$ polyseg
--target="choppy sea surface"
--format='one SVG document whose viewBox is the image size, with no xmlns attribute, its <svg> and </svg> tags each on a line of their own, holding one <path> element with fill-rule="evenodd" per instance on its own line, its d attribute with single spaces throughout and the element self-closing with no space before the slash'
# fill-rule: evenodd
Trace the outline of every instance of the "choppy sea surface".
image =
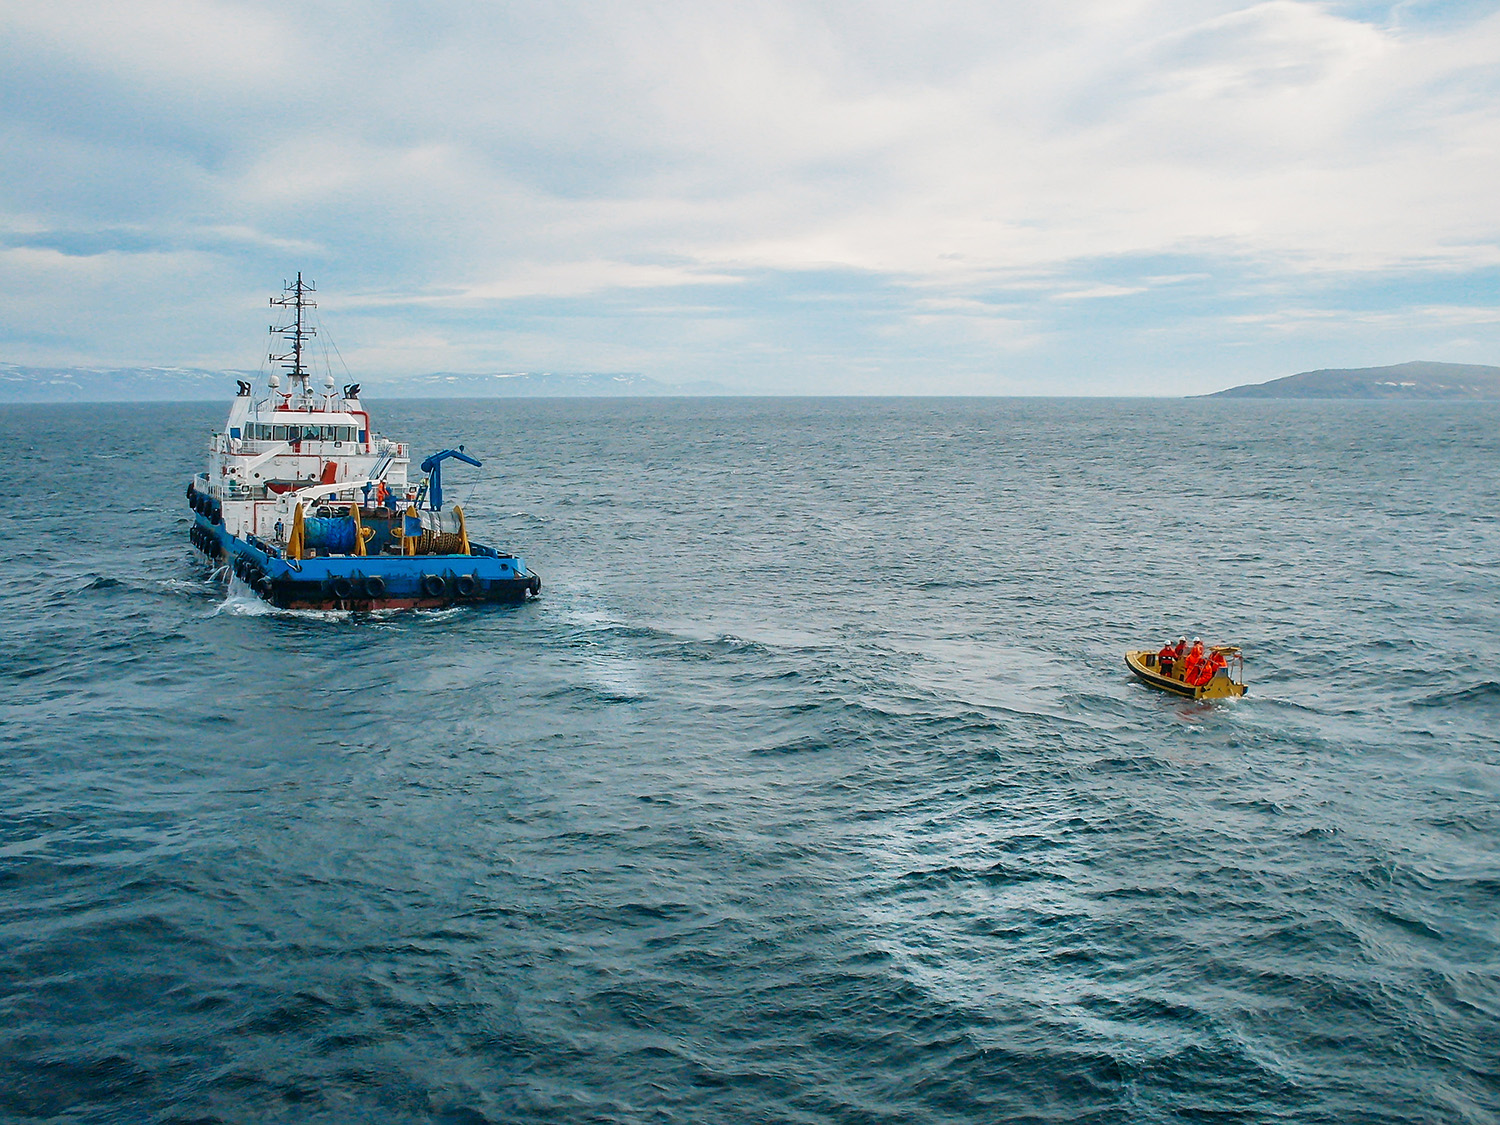
<svg viewBox="0 0 1500 1125">
<path fill-rule="evenodd" d="M 0 446 L 12 495 L 0 541 L 4 696 L 0 751 L 0 1120 L 30 1122 L 1497 1122 L 1500 1114 L 1500 406 L 1182 401 L 698 399 L 376 403 L 379 428 L 425 452 L 463 441 L 485 468 L 451 466 L 445 484 L 480 539 L 518 551 L 545 580 L 542 599 L 520 607 L 361 616 L 278 613 L 212 580 L 189 546 L 184 487 L 224 411 L 206 406 L 0 407 Z M 1245 646 L 1250 696 L 1195 705 L 1133 683 L 1120 655 L 1183 633 Z"/>
</svg>

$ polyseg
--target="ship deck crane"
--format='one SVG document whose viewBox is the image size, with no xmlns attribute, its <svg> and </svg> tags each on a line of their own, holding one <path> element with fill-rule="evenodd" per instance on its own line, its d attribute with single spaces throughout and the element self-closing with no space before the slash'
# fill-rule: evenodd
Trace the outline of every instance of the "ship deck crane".
<svg viewBox="0 0 1500 1125">
<path fill-rule="evenodd" d="M 446 449 L 432 455 L 423 460 L 419 471 L 430 476 L 429 500 L 431 509 L 435 511 L 442 509 L 441 477 L 441 462 L 450 459 L 456 459 L 475 467 L 482 467 L 482 462 L 464 453 L 464 446 L 460 445 L 457 449 Z"/>
</svg>

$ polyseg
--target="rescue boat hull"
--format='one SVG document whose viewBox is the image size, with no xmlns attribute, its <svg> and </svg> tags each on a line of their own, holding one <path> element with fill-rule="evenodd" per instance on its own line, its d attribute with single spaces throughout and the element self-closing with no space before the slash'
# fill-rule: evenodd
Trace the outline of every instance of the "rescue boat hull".
<svg viewBox="0 0 1500 1125">
<path fill-rule="evenodd" d="M 1156 653 L 1147 651 L 1130 651 L 1125 654 L 1125 664 L 1139 679 L 1153 687 L 1186 698 L 1196 700 L 1242 697 L 1248 690 L 1245 685 L 1230 679 L 1226 669 L 1221 669 L 1207 684 L 1194 686 L 1174 676 L 1164 675 L 1157 666 Z"/>
</svg>

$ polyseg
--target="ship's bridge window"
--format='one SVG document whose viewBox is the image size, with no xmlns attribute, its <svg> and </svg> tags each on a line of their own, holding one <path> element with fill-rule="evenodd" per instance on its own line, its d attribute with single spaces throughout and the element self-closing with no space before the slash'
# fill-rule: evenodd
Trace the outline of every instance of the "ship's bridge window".
<svg viewBox="0 0 1500 1125">
<path fill-rule="evenodd" d="M 276 441 L 283 441 L 287 440 L 287 427 L 284 425 L 274 425 L 272 428 L 272 438 Z"/>
</svg>

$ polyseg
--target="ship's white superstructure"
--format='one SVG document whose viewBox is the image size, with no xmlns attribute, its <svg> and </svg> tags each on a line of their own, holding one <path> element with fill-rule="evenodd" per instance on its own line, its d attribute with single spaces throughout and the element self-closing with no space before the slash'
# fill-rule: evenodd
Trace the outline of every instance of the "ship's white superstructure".
<svg viewBox="0 0 1500 1125">
<path fill-rule="evenodd" d="M 313 392 L 304 354 L 307 343 L 318 333 L 305 314 L 317 305 L 307 296 L 315 290 L 299 274 L 282 297 L 272 298 L 270 304 L 294 312 L 291 324 L 271 327 L 292 345 L 287 353 L 268 356 L 287 371 L 286 385 L 273 370 L 265 398 L 255 399 L 250 383 L 241 382 L 224 430 L 211 436 L 207 490 L 222 502 L 223 526 L 232 535 L 284 540 L 293 506 L 298 499 L 354 499 L 356 489 L 366 502 L 376 497 L 398 503 L 408 500 L 409 446 L 389 440 L 373 432 L 368 412 L 360 404 L 358 383 L 339 386 L 328 372 L 320 392 Z M 320 496 L 309 495 L 310 488 L 342 483 L 343 489 L 316 488 Z"/>
<path fill-rule="evenodd" d="M 271 375 L 269 397 L 256 401 L 245 384 L 233 403 L 224 430 L 211 438 L 207 483 L 210 493 L 223 501 L 224 526 L 231 534 L 273 537 L 278 518 L 283 521 L 297 494 L 320 485 L 343 484 L 331 494 L 351 499 L 356 489 L 365 496 L 385 491 L 393 501 L 405 501 L 408 491 L 409 446 L 374 434 L 354 383 L 338 389 L 330 377 L 323 393 L 310 401 L 281 390 L 279 377 Z"/>
</svg>

